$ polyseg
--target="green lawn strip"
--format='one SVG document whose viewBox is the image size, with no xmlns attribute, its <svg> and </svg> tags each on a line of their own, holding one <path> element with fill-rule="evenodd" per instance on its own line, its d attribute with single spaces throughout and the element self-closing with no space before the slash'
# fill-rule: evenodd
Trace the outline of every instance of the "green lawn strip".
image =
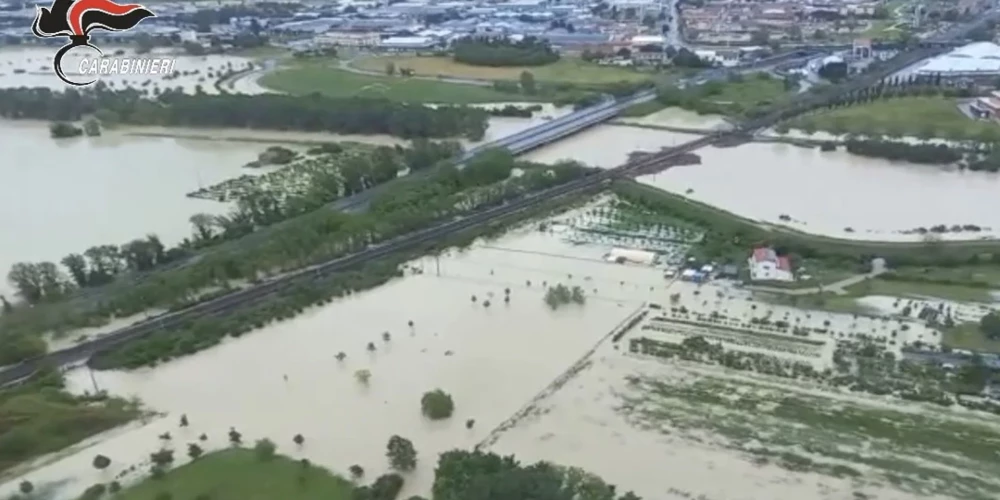
<svg viewBox="0 0 1000 500">
<path fill-rule="evenodd" d="M 707 429 L 725 438 L 731 447 L 774 461 L 791 470 L 808 470 L 842 477 L 862 474 L 852 464 L 876 470 L 881 478 L 912 491 L 929 491 L 952 494 L 964 499 L 988 499 L 988 492 L 999 487 L 994 479 L 1000 470 L 995 454 L 1000 444 L 1000 430 L 974 421 L 931 417 L 925 415 L 831 401 L 820 397 L 794 395 L 741 380 L 739 384 L 717 379 L 703 378 L 689 385 L 643 380 L 637 385 L 644 391 L 640 396 L 626 396 L 626 407 L 644 428 L 659 429 L 658 421 L 669 421 L 671 426 L 683 429 Z"/>
<path fill-rule="evenodd" d="M 192 462 L 172 470 L 160 479 L 148 479 L 113 496 L 115 500 L 153 500 L 160 497 L 165 498 L 164 492 L 169 493 L 174 500 L 193 500 L 203 495 L 212 500 L 350 500 L 352 492 L 351 483 L 320 467 L 304 465 L 298 461 L 280 455 L 268 460 L 261 460 L 250 449 L 229 449 L 206 455 Z"/>
<path fill-rule="evenodd" d="M 987 338 L 979 328 L 979 323 L 962 323 L 949 328 L 942 329 L 942 344 L 953 349 L 972 350 L 970 351 L 1000 353 L 1000 340 L 992 340 Z"/>
<path fill-rule="evenodd" d="M 763 292 L 754 292 L 754 298 L 770 304 L 799 308 L 802 309 L 840 313 L 864 315 L 875 315 L 877 311 L 858 302 L 856 297 L 835 294 L 830 292 L 794 295 L 790 294 Z"/>
<path fill-rule="evenodd" d="M 939 281 L 943 284 L 954 284 L 973 283 L 984 288 L 995 288 L 1000 289 L 1000 266 L 974 265 L 951 267 L 904 267 L 891 269 L 893 274 L 904 279 L 913 278 L 909 281 Z"/>
<path fill-rule="evenodd" d="M 727 103 L 737 103 L 745 107 L 754 106 L 763 101 L 770 101 L 778 98 L 786 94 L 782 80 L 773 78 L 766 79 L 755 76 L 749 76 L 740 81 L 725 83 L 720 93 L 708 97 L 709 100 Z"/>
<path fill-rule="evenodd" d="M 875 277 L 845 288 L 852 296 L 881 295 L 888 296 L 918 298 L 929 297 L 966 302 L 987 302 L 991 301 L 988 289 L 969 286 L 931 283 L 915 281 L 888 280 Z"/>
<path fill-rule="evenodd" d="M 879 256 L 888 258 L 929 255 L 939 250 L 946 250 L 949 256 L 956 259 L 973 257 L 985 253 L 1000 252 L 1000 243 L 989 241 L 977 241 L 937 242 L 932 249 L 925 242 L 884 242 L 843 239 L 805 233 L 781 226 L 759 222 L 692 199 L 632 180 L 614 180 L 612 191 L 630 202 L 641 200 L 657 213 L 667 214 L 697 224 L 713 233 L 739 235 L 739 239 L 746 242 L 767 241 L 779 247 L 806 247 L 816 254 L 816 258 L 849 260 L 855 265 L 863 256 Z M 747 243 L 732 243 L 733 247 L 745 255 Z"/>
<path fill-rule="evenodd" d="M 450 57 L 428 56 L 378 56 L 355 59 L 349 63 L 353 67 L 369 71 L 383 72 L 390 62 L 398 69 L 406 68 L 421 76 L 464 78 L 487 80 L 517 80 L 523 71 L 531 72 L 536 81 L 555 83 L 594 84 L 614 83 L 624 81 L 638 81 L 650 79 L 652 75 L 630 69 L 611 66 L 602 66 L 575 58 L 565 57 L 554 63 L 540 66 L 489 67 L 464 64 L 456 62 Z"/>
<path fill-rule="evenodd" d="M 959 100 L 940 96 L 904 97 L 878 100 L 874 102 L 829 110 L 824 110 L 797 118 L 789 123 L 789 127 L 807 130 L 820 130 L 835 133 L 851 133 L 861 135 L 876 135 L 926 137 L 940 137 L 958 139 L 975 139 L 987 136 L 996 137 L 1000 132 L 994 124 L 968 118 L 957 108 Z"/>
<path fill-rule="evenodd" d="M 259 81 L 261 85 L 273 90 L 299 95 L 318 93 L 332 97 L 355 97 L 386 98 L 392 100 L 419 103 L 435 103 L 468 104 L 472 103 L 538 100 L 537 96 L 513 95 L 497 91 L 489 87 L 442 82 L 417 78 L 393 77 L 379 77 L 354 73 L 347 71 L 319 65 L 298 64 L 280 69 L 262 76 Z"/>
</svg>

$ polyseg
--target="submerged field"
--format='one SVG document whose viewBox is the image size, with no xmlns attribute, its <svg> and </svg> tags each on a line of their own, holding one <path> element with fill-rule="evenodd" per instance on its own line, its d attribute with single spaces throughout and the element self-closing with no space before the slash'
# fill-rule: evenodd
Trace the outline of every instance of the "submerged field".
<svg viewBox="0 0 1000 500">
<path fill-rule="evenodd" d="M 533 419 L 503 435 L 493 449 L 501 453 L 527 449 L 525 459 L 546 459 L 584 467 L 647 498 L 704 498 L 713 500 L 757 498 L 780 500 L 865 498 L 898 499 L 928 498 L 991 499 L 1000 491 L 996 450 L 1000 448 L 1000 421 L 996 417 L 886 401 L 850 393 L 827 392 L 800 382 L 791 383 L 762 376 L 738 374 L 719 368 L 626 355 L 607 348 L 596 355 L 592 365 L 561 392 L 538 405 Z"/>
</svg>

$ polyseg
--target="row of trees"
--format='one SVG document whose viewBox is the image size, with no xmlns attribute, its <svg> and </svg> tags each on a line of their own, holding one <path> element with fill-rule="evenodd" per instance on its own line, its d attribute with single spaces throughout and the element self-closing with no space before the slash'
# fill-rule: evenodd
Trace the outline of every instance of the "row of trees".
<svg viewBox="0 0 1000 500">
<path fill-rule="evenodd" d="M 891 160 L 900 160 L 923 164 L 949 164 L 957 162 L 963 158 L 962 153 L 949 146 L 941 144 L 911 144 L 902 142 L 870 140 L 848 140 L 845 144 L 847 151 L 854 154 Z"/>
<path fill-rule="evenodd" d="M 235 94 L 187 94 L 174 90 L 165 90 L 155 98 L 146 98 L 140 89 L 113 90 L 99 83 L 89 89 L 54 92 L 47 88 L 14 88 L 0 89 L 0 117 L 11 119 L 36 119 L 56 121 L 78 121 L 89 115 L 97 116 L 102 122 L 185 127 L 222 127 L 333 132 L 349 134 L 385 134 L 408 138 L 464 136 L 473 140 L 481 140 L 488 125 L 488 113 L 480 109 L 456 106 L 427 107 L 371 98 L 335 98 L 314 94 L 303 96 L 272 94 L 251 95 Z"/>
<path fill-rule="evenodd" d="M 487 38 L 469 37 L 453 42 L 453 59 L 457 62 L 470 65 L 500 67 L 507 66 L 540 66 L 557 62 L 561 56 L 546 41 L 530 36 L 516 42 L 506 38 Z"/>
<path fill-rule="evenodd" d="M 364 249 L 407 233 L 487 207 L 495 206 L 537 190 L 567 182 L 588 172 L 574 163 L 545 167 L 516 161 L 506 152 L 492 151 L 475 158 L 461 171 L 448 165 L 430 176 L 391 187 L 372 200 L 368 212 L 351 214 L 329 210 L 320 210 L 289 221 L 276 228 L 267 240 L 248 240 L 245 245 L 203 257 L 189 266 L 164 272 L 106 298 L 100 313 L 119 317 L 156 307 L 178 307 L 198 301 L 204 289 L 226 289 L 234 281 L 252 281 L 262 276 L 290 271 Z M 96 356 L 92 363 L 99 368 L 138 367 L 192 353 L 215 345 L 227 335 L 238 336 L 275 321 L 293 317 L 307 307 L 328 303 L 336 298 L 379 285 L 401 274 L 397 266 L 413 255 L 394 255 L 307 283 L 301 282 L 251 309 L 241 309 L 224 318 L 200 318 L 175 329 L 137 340 Z M 523 175 L 510 177 L 515 167 L 524 171 Z"/>
<path fill-rule="evenodd" d="M 844 242 L 813 237 L 792 232 L 777 232 L 763 230 L 754 223 L 711 208 L 689 202 L 682 198 L 631 182 L 615 182 L 611 189 L 619 198 L 655 215 L 684 221 L 705 229 L 703 240 L 692 249 L 699 261 L 734 262 L 745 260 L 748 244 L 766 244 L 787 255 L 798 255 L 798 259 L 822 262 L 830 268 L 869 270 L 873 257 L 885 258 L 888 266 L 892 268 L 914 266 L 956 267 L 966 265 L 1000 264 L 1000 245 L 985 242 L 979 245 L 960 244 L 951 246 L 944 242 L 886 244 L 861 241 Z"/>
<path fill-rule="evenodd" d="M 374 148 L 368 155 L 350 155 L 334 144 L 313 151 L 318 154 L 346 156 L 336 170 L 315 175 L 305 196 L 279 200 L 274 193 L 259 190 L 251 191 L 236 199 L 234 209 L 227 215 L 196 214 L 190 218 L 195 233 L 176 247 L 167 250 L 157 236 L 151 235 L 120 245 L 107 244 L 92 247 L 82 253 L 71 253 L 61 260 L 69 279 L 51 262 L 24 262 L 13 264 L 7 277 L 22 299 L 31 304 L 61 299 L 75 288 L 86 288 L 106 285 L 123 273 L 146 272 L 163 265 L 176 263 L 188 258 L 197 250 L 240 238 L 261 228 L 313 211 L 334 200 L 355 194 L 396 178 L 402 170 L 421 171 L 457 154 L 462 146 L 456 142 L 436 142 L 418 139 L 409 148 L 382 146 Z"/>
</svg>

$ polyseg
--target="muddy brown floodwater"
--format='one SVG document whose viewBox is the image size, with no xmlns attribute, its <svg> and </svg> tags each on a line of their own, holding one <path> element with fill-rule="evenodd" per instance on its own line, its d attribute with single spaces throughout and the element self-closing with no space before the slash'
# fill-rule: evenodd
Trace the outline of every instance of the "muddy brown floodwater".
<svg viewBox="0 0 1000 500">
<path fill-rule="evenodd" d="M 65 498 L 142 460 L 161 445 L 156 436 L 169 430 L 174 436 L 172 445 L 182 450 L 202 432 L 209 434 L 208 447 L 225 446 L 230 426 L 243 433 L 245 443 L 268 436 L 277 443 L 281 452 L 305 458 L 344 474 L 351 464 L 361 464 L 371 477 L 386 470 L 385 443 L 393 433 L 412 439 L 421 456 L 418 469 L 408 477 L 403 497 L 429 492 L 437 453 L 457 447 L 472 447 L 519 409 L 646 300 L 668 284 L 655 269 L 608 264 L 601 259 L 601 249 L 579 252 L 575 247 L 529 228 L 522 233 L 436 259 L 426 258 L 414 263 L 426 271 L 325 307 L 312 309 L 293 319 L 189 357 L 134 372 L 95 372 L 97 388 L 125 396 L 134 395 L 165 416 L 145 426 L 110 433 L 85 451 L 63 457 L 22 476 L 37 484 L 61 482 L 58 498 Z M 447 422 L 428 422 L 420 414 L 420 396 L 437 387 L 453 394 L 456 412 Z M 550 310 L 543 300 L 543 282 L 579 285 L 588 291 L 587 304 Z M 76 391 L 94 390 L 86 369 L 69 374 L 69 385 Z M 97 472 L 90 463 L 95 452 L 114 459 L 109 471 Z M 370 386 L 362 387 L 352 374 L 358 369 L 371 370 Z M 307 439 L 300 449 L 291 442 L 297 432 Z M 191 426 L 178 429 L 179 415 L 187 414 Z M 504 288 L 511 288 L 511 304 L 503 304 Z M 367 353 L 366 343 L 375 341 L 378 351 Z M 348 355 L 343 363 L 333 358 L 341 350 Z M 477 420 L 472 430 L 463 425 L 469 418 Z M 393 338 L 384 343 L 380 336 L 387 330 Z M 0 487 L 0 497 L 16 484 Z"/>
</svg>

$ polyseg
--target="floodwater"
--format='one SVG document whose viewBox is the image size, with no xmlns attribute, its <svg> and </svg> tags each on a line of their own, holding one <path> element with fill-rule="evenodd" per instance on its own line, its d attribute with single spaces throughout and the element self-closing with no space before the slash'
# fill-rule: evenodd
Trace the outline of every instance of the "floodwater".
<svg viewBox="0 0 1000 500">
<path fill-rule="evenodd" d="M 98 244 L 121 244 L 150 233 L 158 234 L 166 245 L 173 245 L 191 234 L 190 216 L 196 213 L 224 213 L 229 207 L 224 204 L 186 198 L 185 193 L 246 173 L 241 166 L 255 159 L 266 145 L 181 140 L 170 138 L 125 137 L 115 131 L 96 138 L 50 139 L 47 123 L 0 122 L 0 138 L 5 158 L 0 164 L 0 211 L 6 215 L 0 234 L 0 268 L 5 276 L 11 264 L 20 261 L 58 261 L 68 253 L 79 252 Z M 5 279 L 0 290 L 9 289 Z"/>
<path fill-rule="evenodd" d="M 942 224 L 947 226 L 973 224 L 985 229 L 980 232 L 942 233 L 941 239 L 977 239 L 1000 236 L 1000 175 L 876 159 L 852 155 L 842 151 L 826 152 L 780 143 L 751 143 L 732 148 L 705 148 L 695 152 L 703 158 L 701 165 L 678 167 L 657 174 L 642 177 L 639 181 L 707 203 L 749 218 L 811 233 L 850 239 L 893 241 L 919 241 L 924 237 L 911 233 L 914 229 Z M 631 150 L 655 150 L 694 139 L 693 135 L 616 125 L 603 125 L 529 153 L 526 158 L 546 162 L 573 158 L 606 169 L 623 164 Z M 782 215 L 790 217 L 792 221 L 782 221 Z"/>
<path fill-rule="evenodd" d="M 623 491 L 632 490 L 642 498 L 661 500 L 703 499 L 708 500 L 841 500 L 854 497 L 852 492 L 863 492 L 874 498 L 889 500 L 911 500 L 915 498 L 940 498 L 914 494 L 809 472 L 791 472 L 774 464 L 756 465 L 743 453 L 727 449 L 720 438 L 704 430 L 672 426 L 668 419 L 645 429 L 630 423 L 619 409 L 623 403 L 619 395 L 628 392 L 627 376 L 651 377 L 661 381 L 682 380 L 686 376 L 668 363 L 624 355 L 605 344 L 593 356 L 591 365 L 554 395 L 539 404 L 533 417 L 505 433 L 491 449 L 501 454 L 515 453 L 524 463 L 545 460 L 561 464 L 581 467 L 597 474 Z M 627 337 L 620 345 L 627 346 Z"/>
<path fill-rule="evenodd" d="M 64 453 L 44 458 L 0 488 L 0 498 L 12 492 L 21 478 L 51 489 L 53 500 L 68 500 L 93 483 L 107 482 L 136 463 L 138 472 L 125 474 L 123 482 L 140 480 L 148 465 L 149 453 L 165 446 L 177 450 L 178 466 L 186 460 L 186 445 L 206 433 L 204 448 L 225 448 L 230 427 L 240 431 L 247 446 L 266 436 L 276 442 L 281 453 L 308 460 L 346 476 L 349 465 L 361 464 L 369 480 L 388 470 L 383 447 L 392 434 L 411 438 L 419 454 L 417 470 L 407 474 L 403 497 L 429 494 L 437 454 L 457 447 L 469 449 L 481 443 L 498 453 L 514 453 L 523 461 L 550 460 L 587 469 L 645 498 L 672 499 L 681 491 L 715 500 L 845 498 L 851 490 L 874 491 L 842 480 L 754 465 L 746 455 L 713 445 L 710 435 L 697 442 L 682 436 L 665 436 L 629 425 L 615 410 L 619 403 L 615 396 L 629 374 L 658 374 L 659 363 L 627 357 L 613 349 L 606 336 L 649 302 L 666 304 L 671 294 L 680 291 L 682 303 L 700 309 L 693 285 L 664 279 L 660 268 L 606 263 L 602 257 L 611 247 L 567 244 L 558 237 L 564 226 L 553 223 L 545 234 L 531 224 L 494 241 L 479 241 L 470 249 L 413 261 L 408 277 L 311 311 L 203 352 L 155 367 L 129 372 L 70 371 L 68 385 L 75 392 L 106 390 L 116 395 L 137 397 L 161 416 L 107 433 Z M 431 423 L 419 411 L 421 393 L 438 387 L 452 394 L 457 409 L 451 419 Z M 550 310 L 543 302 L 544 286 L 558 283 L 579 286 L 587 292 L 587 303 Z M 591 364 L 560 389 L 540 397 L 552 382 L 574 365 L 588 360 Z M 529 415 L 503 432 L 491 432 L 526 407 Z M 111 457 L 112 465 L 103 472 L 90 465 L 96 453 Z M 363 368 L 373 374 L 368 386 L 358 383 L 353 374 Z M 724 306 L 732 313 L 745 302 L 727 299 Z M 181 414 L 188 416 L 190 427 L 181 429 L 178 424 Z M 306 437 L 301 448 L 291 441 L 297 433 Z M 878 498 L 909 498 L 892 491 Z M 702 287 L 702 297 L 713 297 L 712 287 Z M 367 342 L 376 343 L 377 352 L 366 352 Z M 348 356 L 342 363 L 334 358 L 341 350 Z M 475 419 L 474 429 L 465 428 L 467 419 Z M 382 332 L 389 332 L 392 340 L 382 341 Z M 172 441 L 157 438 L 169 431 Z M 502 301 L 508 287 L 511 303 Z"/>
<path fill-rule="evenodd" d="M 724 127 L 729 123 L 722 116 L 716 115 L 702 115 L 694 112 L 679 108 L 671 107 L 640 117 L 626 117 L 618 119 L 617 122 L 656 126 L 668 126 L 709 130 Z"/>
<path fill-rule="evenodd" d="M 305 458 L 343 474 L 351 464 L 362 464 L 369 479 L 386 471 L 385 443 L 393 433 L 412 439 L 419 453 L 419 468 L 409 475 L 402 497 L 429 492 L 438 453 L 457 447 L 475 446 L 646 301 L 664 293 L 668 283 L 655 268 L 607 264 L 600 257 L 604 249 L 591 248 L 583 252 L 532 227 L 508 237 L 436 259 L 427 257 L 413 264 L 426 271 L 321 308 L 315 308 L 295 318 L 203 352 L 153 368 L 129 372 L 95 372 L 96 386 L 122 396 L 136 395 L 153 410 L 167 414 L 146 426 L 115 431 L 80 453 L 60 459 L 22 476 L 37 485 L 60 482 L 56 499 L 68 498 L 97 481 L 105 481 L 131 464 L 140 463 L 161 445 L 157 435 L 169 431 L 181 459 L 187 444 L 203 432 L 208 435 L 208 447 L 225 446 L 227 429 L 235 427 L 249 444 L 265 436 L 275 441 L 282 453 Z M 420 415 L 420 395 L 438 387 L 452 394 L 457 409 L 449 421 L 429 422 Z M 550 310 L 543 300 L 545 282 L 582 286 L 588 293 L 587 303 Z M 69 386 L 77 391 L 94 390 L 86 369 L 69 373 Z M 90 463 L 96 452 L 113 458 L 112 470 L 97 472 Z M 354 371 L 367 368 L 373 375 L 367 388 L 354 379 Z M 190 428 L 177 428 L 180 414 L 188 415 Z M 307 439 L 300 449 L 291 442 L 297 432 Z M 17 485 L 16 480 L 0 488 L 0 498 Z M 368 341 L 379 346 L 375 353 L 365 351 Z M 333 358 L 341 350 L 348 356 L 342 363 Z M 505 288 L 510 288 L 511 303 L 504 304 Z M 475 419 L 474 429 L 466 429 L 465 420 Z M 387 343 L 380 338 L 386 330 L 393 338 Z"/>
<path fill-rule="evenodd" d="M 181 73 L 179 77 L 166 79 L 166 75 L 155 74 L 145 75 L 110 75 L 102 77 L 102 81 L 114 88 L 130 87 L 151 89 L 156 86 L 162 89 L 179 87 L 184 91 L 190 93 L 200 86 L 205 93 L 216 93 L 215 83 L 219 78 L 215 75 L 230 68 L 243 69 L 251 59 L 225 55 L 194 56 L 178 54 L 176 50 L 165 49 L 157 49 L 148 54 L 136 55 L 132 49 L 123 49 L 126 53 L 121 57 L 139 57 L 152 58 L 169 57 L 175 60 L 173 69 Z M 0 51 L 0 88 L 27 87 L 46 87 L 55 90 L 63 90 L 67 86 L 52 72 L 52 58 L 59 46 L 35 46 L 29 47 L 6 48 Z M 73 70 L 79 66 L 80 58 L 75 59 L 72 50 L 63 61 L 63 68 L 72 76 Z M 103 47 L 105 55 L 109 56 L 115 51 L 115 47 Z"/>
</svg>

